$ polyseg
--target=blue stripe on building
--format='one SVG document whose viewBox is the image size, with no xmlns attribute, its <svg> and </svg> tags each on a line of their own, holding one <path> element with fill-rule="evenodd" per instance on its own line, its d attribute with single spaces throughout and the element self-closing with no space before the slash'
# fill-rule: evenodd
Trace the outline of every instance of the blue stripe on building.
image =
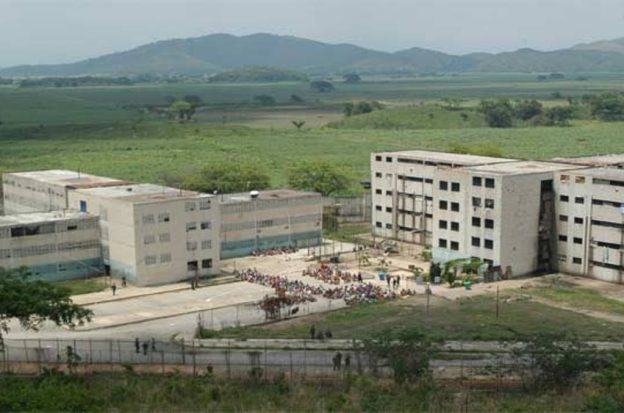
<svg viewBox="0 0 624 413">
<path fill-rule="evenodd" d="M 258 237 L 254 239 L 250 239 L 230 242 L 225 241 L 221 242 L 221 259 L 225 259 L 245 256 L 249 255 L 255 250 L 261 250 L 266 249 L 292 246 L 300 248 L 305 248 L 309 246 L 315 246 L 321 244 L 321 230 L 308 232 L 268 237 Z"/>
</svg>

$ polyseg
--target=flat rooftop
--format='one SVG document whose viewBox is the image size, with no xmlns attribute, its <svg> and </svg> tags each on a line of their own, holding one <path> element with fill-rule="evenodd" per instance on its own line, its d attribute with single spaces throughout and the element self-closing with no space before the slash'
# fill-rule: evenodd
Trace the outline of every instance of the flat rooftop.
<svg viewBox="0 0 624 413">
<path fill-rule="evenodd" d="M 85 189 L 80 189 L 75 192 L 103 198 L 117 199 L 132 203 L 151 202 L 164 201 L 176 199 L 188 199 L 211 198 L 213 195 L 199 193 L 194 191 L 189 191 L 153 184 L 133 184 L 127 185 L 104 187 L 100 187 Z"/>
<path fill-rule="evenodd" d="M 373 153 L 377 155 L 399 157 L 443 163 L 447 163 L 466 166 L 507 162 L 513 162 L 518 160 L 512 159 L 475 155 L 441 152 L 435 151 L 413 150 L 407 151 L 387 152 Z"/>
<path fill-rule="evenodd" d="M 29 224 L 34 224 L 50 222 L 71 220 L 78 219 L 95 218 L 94 216 L 86 213 L 70 210 L 66 211 L 59 211 L 47 212 L 29 213 L 10 215 L 0 215 L 0 226 L 9 226 Z"/>
<path fill-rule="evenodd" d="M 75 171 L 65 170 L 44 170 L 40 171 L 36 171 L 9 173 L 5 175 L 31 179 L 37 181 L 73 188 L 88 188 L 104 186 L 121 185 L 127 184 L 130 182 L 113 178 L 102 177 Z"/>
<path fill-rule="evenodd" d="M 278 189 L 272 190 L 258 191 L 258 195 L 255 199 L 264 200 L 268 200 L 291 199 L 309 197 L 320 197 L 319 193 L 286 189 Z M 244 202 L 250 202 L 253 198 L 249 192 L 239 193 L 218 195 L 220 204 L 232 204 Z"/>
<path fill-rule="evenodd" d="M 616 168 L 610 168 L 590 168 L 574 171 L 575 175 L 592 176 L 590 177 L 597 178 L 606 180 L 623 181 L 624 183 L 624 169 Z"/>
<path fill-rule="evenodd" d="M 554 172 L 563 170 L 578 169 L 579 165 L 566 164 L 557 162 L 535 161 L 518 161 L 512 162 L 484 165 L 466 167 L 465 169 L 469 171 L 498 175 L 516 175 Z"/>
<path fill-rule="evenodd" d="M 624 153 L 620 153 L 616 154 L 607 154 L 586 156 L 572 157 L 562 157 L 554 158 L 553 161 L 563 162 L 571 164 L 601 167 L 624 165 Z"/>
</svg>

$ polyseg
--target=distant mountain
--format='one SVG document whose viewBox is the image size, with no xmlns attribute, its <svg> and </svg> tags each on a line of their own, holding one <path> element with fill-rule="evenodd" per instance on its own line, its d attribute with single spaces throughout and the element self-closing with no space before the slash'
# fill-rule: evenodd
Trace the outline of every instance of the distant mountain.
<svg viewBox="0 0 624 413">
<path fill-rule="evenodd" d="M 420 48 L 413 48 L 393 53 L 381 52 L 349 44 L 331 44 L 290 36 L 280 36 L 268 34 L 257 34 L 239 37 L 227 34 L 215 34 L 196 38 L 167 40 L 141 46 L 134 49 L 68 64 L 17 66 L 0 70 L 0 76 L 9 77 L 75 76 L 89 75 L 124 76 L 144 74 L 165 75 L 209 75 L 250 66 L 277 67 L 301 72 L 311 75 L 340 74 L 355 72 L 362 74 L 434 73 L 491 72 L 624 72 L 624 39 L 579 45 L 572 48 L 548 52 L 526 49 L 496 54 L 478 53 L 458 56 Z"/>
</svg>

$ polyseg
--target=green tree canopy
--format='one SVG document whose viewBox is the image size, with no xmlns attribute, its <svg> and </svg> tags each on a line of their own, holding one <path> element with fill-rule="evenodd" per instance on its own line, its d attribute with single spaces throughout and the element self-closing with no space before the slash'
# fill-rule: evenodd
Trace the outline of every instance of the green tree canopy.
<svg viewBox="0 0 624 413">
<path fill-rule="evenodd" d="M 509 100 L 505 99 L 501 99 L 497 100 L 485 100 L 481 101 L 479 110 L 484 114 L 486 122 L 490 127 L 503 128 L 507 128 L 512 127 L 515 114 L 513 106 Z"/>
<path fill-rule="evenodd" d="M 624 95 L 615 93 L 607 93 L 591 97 L 589 101 L 591 109 L 592 116 L 604 121 L 619 121 L 624 120 Z"/>
<path fill-rule="evenodd" d="M 333 195 L 345 190 L 349 187 L 350 180 L 347 174 L 340 168 L 333 164 L 323 161 L 305 161 L 293 166 L 288 172 L 288 181 L 290 186 L 296 189 L 318 192 L 325 196 Z"/>
<path fill-rule="evenodd" d="M 543 106 L 538 100 L 532 99 L 534 100 L 524 100 L 517 103 L 516 108 L 516 116 L 520 119 L 525 121 L 540 115 L 543 113 Z"/>
<path fill-rule="evenodd" d="M 186 120 L 190 120 L 195 112 L 194 106 L 190 103 L 184 100 L 176 100 L 170 105 L 170 109 L 171 113 L 175 116 L 181 121 Z"/>
<path fill-rule="evenodd" d="M 92 311 L 73 304 L 69 295 L 69 290 L 41 280 L 29 280 L 25 269 L 15 270 L 6 270 L 0 267 L 0 340 L 3 332 L 7 332 L 9 319 L 17 318 L 24 328 L 35 329 L 45 320 L 49 320 L 59 325 L 75 326 L 91 319 Z"/>
<path fill-rule="evenodd" d="M 270 186 L 270 178 L 266 171 L 261 168 L 256 164 L 249 162 L 233 161 L 231 162 L 223 162 L 215 164 L 211 164 L 203 168 L 196 173 L 185 176 L 182 181 L 182 186 L 187 189 L 209 193 L 216 191 L 219 193 L 231 193 L 265 189 Z"/>
<path fill-rule="evenodd" d="M 311 89 L 317 92 L 321 93 L 330 92 L 334 90 L 334 88 L 333 84 L 328 81 L 322 80 L 316 80 L 318 81 L 314 81 L 310 82 L 310 85 Z"/>
<path fill-rule="evenodd" d="M 345 83 L 353 84 L 358 83 L 361 81 L 361 77 L 358 74 L 354 73 L 349 73 L 342 76 Z"/>
<path fill-rule="evenodd" d="M 264 106 L 271 106 L 276 104 L 276 100 L 273 96 L 265 94 L 260 94 L 262 95 L 257 95 L 253 97 L 253 101 L 258 104 Z"/>
</svg>

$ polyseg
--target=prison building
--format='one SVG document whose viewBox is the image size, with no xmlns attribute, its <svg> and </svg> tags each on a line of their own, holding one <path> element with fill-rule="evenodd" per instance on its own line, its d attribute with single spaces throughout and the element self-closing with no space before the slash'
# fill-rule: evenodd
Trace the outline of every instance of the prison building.
<svg viewBox="0 0 624 413">
<path fill-rule="evenodd" d="M 219 196 L 221 221 L 220 235 L 222 259 L 249 255 L 255 250 L 291 246 L 300 248 L 317 245 L 321 242 L 322 234 L 322 212 L 323 204 L 321 195 L 317 193 L 281 189 L 283 190 L 253 191 L 249 193 L 233 194 Z"/>
<path fill-rule="evenodd" d="M 219 208 L 213 201 L 213 196 L 150 184 L 134 184 L 118 186 L 76 189 L 68 192 L 68 203 L 71 208 L 99 216 L 103 262 L 106 271 L 116 277 L 125 277 L 129 281 L 141 286 L 175 282 L 196 277 L 216 274 L 219 267 L 219 247 L 218 236 Z"/>
<path fill-rule="evenodd" d="M 580 167 L 597 167 L 620 168 L 624 168 L 624 154 L 615 153 L 617 154 L 609 154 L 585 156 L 571 157 L 562 157 L 554 158 L 553 161 L 577 165 Z"/>
<path fill-rule="evenodd" d="M 434 195 L 434 174 L 438 167 L 452 168 L 509 162 L 514 161 L 510 159 L 417 150 L 413 151 L 372 153 L 371 159 L 372 223 L 373 235 L 388 238 L 425 245 L 431 245 L 434 222 L 433 217 Z"/>
<path fill-rule="evenodd" d="M 624 261 L 622 251 L 624 244 L 624 169 L 612 168 L 591 168 L 557 173 L 555 185 L 558 194 L 556 211 L 557 215 L 559 270 L 567 273 L 587 276 L 605 281 L 623 283 Z"/>
<path fill-rule="evenodd" d="M 56 281 L 93 276 L 104 273 L 101 256 L 98 218 L 85 213 L 56 211 L 54 212 L 21 214 L 0 216 L 0 268 L 11 269 L 26 267 L 29 275 L 34 279 L 42 279 L 48 281 Z"/>
<path fill-rule="evenodd" d="M 543 271 L 552 271 L 556 269 L 555 242 L 556 244 L 554 174 L 559 171 L 574 169 L 578 166 L 560 163 L 533 161 L 519 161 L 475 166 L 461 168 L 437 168 L 434 177 L 435 184 L 433 192 L 435 201 L 433 211 L 435 222 L 433 233 L 434 243 L 432 251 L 435 258 L 444 262 L 450 259 L 474 257 L 500 268 L 502 272 L 512 275 L 523 275 Z"/>
<path fill-rule="evenodd" d="M 35 212 L 44 212 L 67 209 L 68 192 L 73 189 L 120 185 L 128 183 L 124 181 L 66 170 L 47 170 L 39 171 L 8 173 L 3 174 L 2 183 L 4 210 L 4 214 L 13 214 Z"/>
</svg>

